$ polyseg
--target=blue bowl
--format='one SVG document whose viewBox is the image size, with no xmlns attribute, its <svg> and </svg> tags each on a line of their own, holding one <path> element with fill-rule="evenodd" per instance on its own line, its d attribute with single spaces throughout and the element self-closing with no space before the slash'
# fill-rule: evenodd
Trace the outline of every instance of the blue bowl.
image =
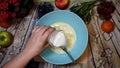
<svg viewBox="0 0 120 68">
<path fill-rule="evenodd" d="M 84 25 L 84 21 L 77 15 L 72 12 L 65 10 L 58 10 L 48 13 L 39 19 L 37 23 L 36 22 L 36 26 L 44 25 L 49 26 L 57 22 L 64 22 L 70 25 L 74 30 L 76 34 L 76 40 L 74 46 L 69 52 L 73 57 L 76 61 L 81 55 L 82 55 L 85 50 L 87 46 L 88 40 L 88 31 L 85 24 Z M 49 48 L 48 48 L 39 55 L 46 61 L 53 64 L 61 65 L 71 63 L 72 61 L 68 56 L 66 53 L 60 54 L 58 54 L 54 52 Z"/>
</svg>

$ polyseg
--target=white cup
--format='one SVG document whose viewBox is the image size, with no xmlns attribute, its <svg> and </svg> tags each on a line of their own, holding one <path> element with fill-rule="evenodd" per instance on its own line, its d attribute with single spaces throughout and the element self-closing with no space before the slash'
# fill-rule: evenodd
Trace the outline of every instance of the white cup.
<svg viewBox="0 0 120 68">
<path fill-rule="evenodd" d="M 52 33 L 48 38 L 48 41 L 50 45 L 54 47 L 58 47 L 67 46 L 68 43 L 63 31 L 61 30 L 56 30 L 53 32 Z"/>
</svg>

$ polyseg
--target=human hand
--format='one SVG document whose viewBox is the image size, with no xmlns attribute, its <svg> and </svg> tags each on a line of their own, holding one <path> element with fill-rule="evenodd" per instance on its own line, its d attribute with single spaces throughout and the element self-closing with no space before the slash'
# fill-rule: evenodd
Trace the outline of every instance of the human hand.
<svg viewBox="0 0 120 68">
<path fill-rule="evenodd" d="M 55 29 L 49 26 L 39 26 L 34 29 L 33 30 L 30 38 L 27 43 L 25 48 L 24 51 L 28 53 L 26 54 L 28 54 L 33 57 L 39 54 L 50 45 L 47 43 L 48 36 L 55 30 Z"/>
<path fill-rule="evenodd" d="M 47 26 L 39 26 L 34 29 L 33 30 L 31 35 L 26 45 L 26 46 L 23 51 L 16 56 L 11 60 L 4 65 L 3 64 L 3 68 L 24 68 L 31 59 L 35 56 L 39 54 L 50 45 L 47 43 L 48 36 L 55 30 L 55 29 L 51 27 Z M 17 63 L 16 61 L 17 59 Z"/>
</svg>

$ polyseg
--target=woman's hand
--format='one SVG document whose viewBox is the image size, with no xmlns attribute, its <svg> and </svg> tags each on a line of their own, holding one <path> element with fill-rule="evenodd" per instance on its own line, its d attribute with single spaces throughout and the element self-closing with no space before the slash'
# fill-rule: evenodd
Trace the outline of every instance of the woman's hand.
<svg viewBox="0 0 120 68">
<path fill-rule="evenodd" d="M 26 45 L 26 46 L 23 51 L 16 56 L 4 65 L 3 64 L 3 68 L 24 68 L 31 59 L 35 56 L 39 54 L 50 45 L 47 43 L 47 39 L 48 37 L 55 29 L 51 27 L 47 26 L 39 26 L 37 27 L 33 30 L 31 35 Z"/>
<path fill-rule="evenodd" d="M 39 26 L 35 28 L 32 32 L 30 39 L 28 40 L 28 44 L 27 42 L 25 49 L 23 50 L 28 53 L 26 54 L 28 54 L 33 57 L 39 54 L 50 45 L 48 43 L 47 41 L 48 37 L 55 29 L 49 26 Z"/>
</svg>

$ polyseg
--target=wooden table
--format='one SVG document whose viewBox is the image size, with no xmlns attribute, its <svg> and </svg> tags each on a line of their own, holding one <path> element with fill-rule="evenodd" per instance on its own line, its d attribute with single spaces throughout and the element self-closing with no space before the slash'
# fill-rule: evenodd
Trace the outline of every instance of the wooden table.
<svg viewBox="0 0 120 68">
<path fill-rule="evenodd" d="M 118 0 L 113 0 L 113 2 L 115 5 L 116 9 L 114 13 L 113 12 L 111 21 L 113 21 L 115 25 L 115 28 L 113 32 L 109 33 L 109 34 L 102 31 L 101 28 L 101 24 L 103 20 L 102 20 L 95 14 L 92 18 L 91 22 L 86 24 L 87 28 L 88 28 L 89 36 L 89 41 L 86 49 L 82 56 L 77 60 L 77 63 L 72 63 L 65 65 L 60 65 L 62 66 L 52 64 L 45 62 L 41 62 L 40 61 L 39 68 L 58 68 L 56 67 L 63 68 L 120 68 L 120 1 Z M 14 22 L 15 22 L 12 26 L 7 29 L 1 28 L 0 26 L 0 30 L 6 30 L 10 32 L 14 35 L 14 41 L 12 45 L 10 47 L 2 49 L 1 47 L 0 50 L 0 66 L 7 62 L 8 61 L 20 52 L 24 47 L 26 43 L 29 38 L 31 32 L 34 26 L 34 25 L 38 19 L 37 17 L 37 13 L 36 11 L 37 5 L 35 5 L 29 14 L 29 15 L 22 19 L 15 19 Z M 75 3 L 78 0 L 74 0 Z M 73 2 L 70 3 L 73 4 Z"/>
</svg>

